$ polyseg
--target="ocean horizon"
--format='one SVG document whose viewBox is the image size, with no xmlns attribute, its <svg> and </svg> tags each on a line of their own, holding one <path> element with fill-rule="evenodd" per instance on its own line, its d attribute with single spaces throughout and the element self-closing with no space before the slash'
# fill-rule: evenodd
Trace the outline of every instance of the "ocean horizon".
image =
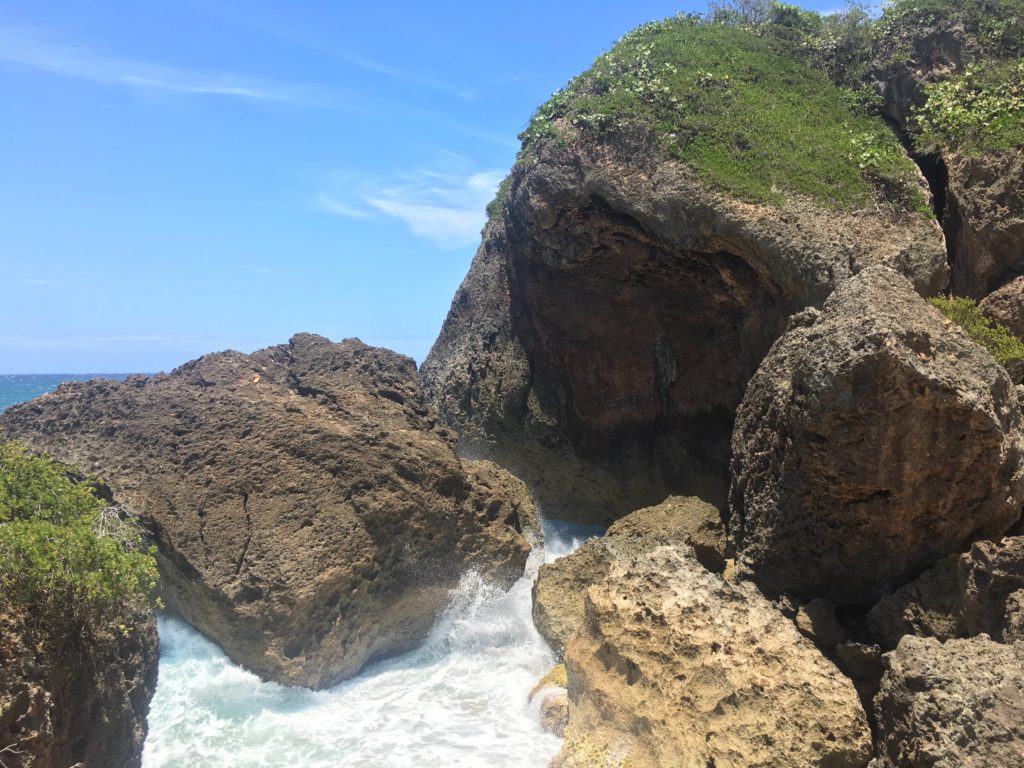
<svg viewBox="0 0 1024 768">
<path fill-rule="evenodd" d="M 98 378 L 116 380 L 123 380 L 132 373 L 60 373 L 58 374 L 0 374 L 0 412 L 13 405 L 33 399 L 54 390 L 62 383 L 68 381 L 85 381 Z"/>
</svg>

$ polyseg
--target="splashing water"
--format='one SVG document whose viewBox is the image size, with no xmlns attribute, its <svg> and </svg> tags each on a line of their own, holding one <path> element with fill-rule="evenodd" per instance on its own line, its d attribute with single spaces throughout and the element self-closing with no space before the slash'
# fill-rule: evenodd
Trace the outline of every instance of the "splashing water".
<svg viewBox="0 0 1024 768">
<path fill-rule="evenodd" d="M 540 729 L 536 709 L 527 705 L 528 692 L 556 661 L 531 622 L 531 587 L 539 565 L 571 551 L 600 529 L 545 521 L 545 547 L 535 547 L 523 577 L 507 592 L 486 585 L 474 573 L 465 576 L 420 649 L 378 664 L 330 690 L 317 692 L 263 681 L 229 661 L 220 649 L 179 620 L 160 618 L 161 653 L 159 682 L 149 716 L 149 733 L 143 757 L 143 768 L 292 768 L 422 768 L 429 766 L 488 768 L 546 766 L 561 746 L 560 740 Z"/>
</svg>

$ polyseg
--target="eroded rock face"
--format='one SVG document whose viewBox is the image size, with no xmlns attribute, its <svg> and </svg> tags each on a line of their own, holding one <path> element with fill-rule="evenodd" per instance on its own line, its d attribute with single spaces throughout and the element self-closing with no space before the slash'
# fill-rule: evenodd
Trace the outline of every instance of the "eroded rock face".
<svg viewBox="0 0 1024 768">
<path fill-rule="evenodd" d="M 157 682 L 158 640 L 154 617 L 148 613 L 136 616 L 129 630 L 83 634 L 67 628 L 45 631 L 30 629 L 23 618 L 10 611 L 0 596 L 0 749 L 11 747 L 0 755 L 0 761 L 9 768 L 42 768 L 83 765 L 89 768 L 107 766 L 140 767 L 147 726 L 146 719 Z"/>
<path fill-rule="evenodd" d="M 568 642 L 566 657 L 569 684 L 570 716 L 563 749 L 552 765 L 565 768 L 609 766 L 704 768 L 710 765 L 762 767 L 865 766 L 871 755 L 871 742 L 866 718 L 852 683 L 749 583 L 730 584 L 701 566 L 690 553 L 680 548 L 662 547 L 638 557 L 617 562 L 606 581 L 587 590 L 585 624 Z"/>
<path fill-rule="evenodd" d="M 998 641 L 1011 642 L 1024 639 L 1020 632 L 1020 591 L 1024 589 L 1024 537 L 1008 537 L 999 542 L 983 541 L 974 543 L 969 552 L 960 557 L 958 564 L 960 593 L 963 606 L 963 615 L 966 632 L 972 635 L 984 633 Z"/>
<path fill-rule="evenodd" d="M 321 337 L 300 334 L 286 344 L 249 355 L 229 352 L 206 356 L 163 376 L 64 385 L 55 393 L 5 411 L 1 422 L 11 436 L 107 479 L 118 501 L 152 522 L 166 603 L 239 662 L 267 678 L 321 688 L 351 675 L 374 658 L 408 649 L 423 637 L 463 571 L 474 568 L 487 578 L 510 583 L 522 573 L 529 547 L 519 531 L 535 514 L 526 487 L 489 462 L 462 462 L 454 455 L 454 439 L 434 425 L 434 414 L 422 398 L 413 360 L 354 340 L 334 344 Z"/>
<path fill-rule="evenodd" d="M 949 154 L 946 160 L 949 171 L 949 187 L 946 217 L 946 228 L 954 258 L 951 279 L 951 290 L 958 295 L 982 298 L 1024 273 L 1024 146 L 1011 150 L 989 151 L 976 155 Z"/>
<path fill-rule="evenodd" d="M 1020 338 L 1024 339 L 1024 276 L 1013 280 L 1004 286 L 986 296 L 978 305 L 981 312 L 987 317 L 1003 325 Z"/>
<path fill-rule="evenodd" d="M 561 653 L 568 638 L 583 623 L 585 591 L 589 586 L 603 582 L 615 560 L 635 556 L 666 544 L 691 547 L 699 562 L 711 570 L 720 571 L 724 568 L 725 532 L 718 509 L 694 497 L 671 497 L 659 505 L 634 511 L 611 526 L 604 536 L 586 541 L 573 553 L 541 566 L 533 588 L 533 619 L 538 630 L 556 652 Z"/>
<path fill-rule="evenodd" d="M 631 146 L 623 139 L 622 146 L 587 142 L 541 149 L 536 160 L 515 168 L 502 214 L 488 225 L 474 264 L 455 297 L 446 323 L 422 370 L 426 389 L 446 422 L 459 432 L 464 455 L 493 458 L 525 479 L 547 515 L 606 524 L 630 510 L 651 504 L 673 493 L 694 494 L 717 504 L 725 499 L 729 439 L 734 411 L 753 372 L 794 311 L 823 301 L 837 283 L 870 263 L 888 263 L 908 274 L 922 294 L 936 292 L 946 283 L 945 251 L 938 225 L 918 216 L 896 221 L 881 216 L 841 214 L 795 199 L 782 208 L 746 204 L 707 190 L 686 167 L 645 146 Z"/>
<path fill-rule="evenodd" d="M 1019 518 L 1023 492 L 1021 413 L 1012 381 L 987 352 L 917 296 L 909 282 L 886 267 L 870 268 L 838 288 L 819 313 L 805 313 L 774 347 L 751 382 L 736 419 L 733 447 L 730 535 L 735 540 L 739 570 L 751 574 L 769 592 L 792 592 L 804 598 L 825 597 L 837 603 L 870 603 L 946 554 L 960 552 L 973 540 L 998 537 Z"/>
<path fill-rule="evenodd" d="M 879 768 L 960 768 L 965 765 L 980 768 L 1003 768 L 1024 764 L 1024 644 L 1001 645 L 983 636 L 962 640 L 939 641 L 906 636 L 895 651 L 883 657 L 887 668 L 874 706 L 878 727 Z"/>
<path fill-rule="evenodd" d="M 959 580 L 957 555 L 951 555 L 939 560 L 916 579 L 902 586 L 893 593 L 882 598 L 867 614 L 867 624 L 873 636 L 887 650 L 893 650 L 904 635 L 910 634 L 922 637 L 933 637 L 941 641 L 965 636 L 966 632 L 963 615 L 963 597 Z"/>
</svg>

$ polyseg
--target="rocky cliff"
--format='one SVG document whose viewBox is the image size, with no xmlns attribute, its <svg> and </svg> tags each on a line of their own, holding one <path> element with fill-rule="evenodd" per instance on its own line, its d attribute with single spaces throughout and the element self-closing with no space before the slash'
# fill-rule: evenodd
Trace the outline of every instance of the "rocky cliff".
<svg viewBox="0 0 1024 768">
<path fill-rule="evenodd" d="M 411 648 L 425 634 L 463 572 L 470 568 L 502 584 L 520 576 L 529 550 L 522 526 L 534 518 L 532 505 L 522 485 L 491 463 L 459 461 L 451 434 L 434 425 L 434 415 L 422 397 L 413 360 L 351 340 L 335 345 L 322 337 L 299 335 L 286 344 L 249 355 L 228 352 L 211 355 L 154 378 L 67 384 L 54 393 L 4 412 L 0 420 L 11 436 L 107 479 L 117 501 L 143 517 L 153 527 L 166 605 L 220 645 L 231 658 L 270 679 L 321 688 L 353 674 L 372 659 Z"/>
</svg>

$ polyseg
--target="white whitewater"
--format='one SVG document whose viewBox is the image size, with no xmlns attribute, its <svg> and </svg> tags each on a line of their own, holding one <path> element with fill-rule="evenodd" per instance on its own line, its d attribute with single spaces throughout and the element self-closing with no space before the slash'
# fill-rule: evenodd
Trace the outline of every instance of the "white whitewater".
<svg viewBox="0 0 1024 768">
<path fill-rule="evenodd" d="M 331 690 L 318 692 L 265 682 L 229 661 L 219 648 L 179 621 L 160 619 L 161 652 L 159 682 L 149 716 L 149 732 L 143 759 L 143 768 L 357 768 L 422 768 L 430 766 L 488 768 L 544 768 L 560 748 L 560 740 L 540 729 L 536 709 L 527 705 L 527 694 L 555 660 L 531 621 L 531 587 L 539 565 L 571 551 L 596 530 L 571 525 L 545 523 L 545 548 L 534 548 L 524 576 L 507 592 L 489 587 L 472 574 L 465 577 L 453 594 L 452 601 L 419 649 L 376 665 Z"/>
</svg>

